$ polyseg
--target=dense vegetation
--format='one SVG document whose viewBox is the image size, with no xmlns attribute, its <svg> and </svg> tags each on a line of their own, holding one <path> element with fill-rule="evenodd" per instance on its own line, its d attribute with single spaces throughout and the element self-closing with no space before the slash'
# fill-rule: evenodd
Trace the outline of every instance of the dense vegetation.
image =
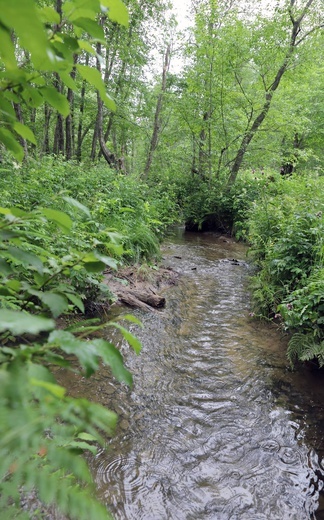
<svg viewBox="0 0 324 520">
<path fill-rule="evenodd" d="M 181 36 L 165 0 L 80 0 L 0 0 L 0 198 L 0 440 L 1 518 L 31 517 L 21 506 L 33 488 L 43 503 L 55 505 L 73 519 L 108 518 L 107 510 L 95 500 L 89 470 L 80 453 L 85 450 L 95 453 L 96 445 L 112 434 L 116 419 L 114 413 L 84 399 L 71 399 L 53 378 L 53 366 L 76 368 L 68 360 L 72 354 L 77 359 L 80 372 L 89 378 L 101 361 L 111 366 L 115 378 L 131 385 L 131 378 L 116 347 L 92 334 L 105 326 L 116 326 L 137 353 L 141 349 L 137 339 L 120 323 L 86 320 L 58 327 L 59 316 L 85 314 L 93 302 L 107 302 L 114 298 L 102 281 L 102 271 L 129 262 L 146 262 L 150 270 L 159 256 L 159 242 L 169 224 L 184 220 L 191 229 L 215 228 L 250 243 L 250 254 L 257 268 L 253 281 L 254 315 L 274 320 L 292 334 L 288 352 L 289 360 L 316 360 L 324 366 L 324 259 L 323 226 L 324 184 L 322 151 L 324 147 L 322 74 L 323 16 L 319 0 L 282 0 L 257 13 L 249 1 L 191 0 L 192 26 Z M 172 69 L 172 62 L 180 52 L 184 68 Z M 139 325 L 131 315 L 125 319 Z"/>
</svg>

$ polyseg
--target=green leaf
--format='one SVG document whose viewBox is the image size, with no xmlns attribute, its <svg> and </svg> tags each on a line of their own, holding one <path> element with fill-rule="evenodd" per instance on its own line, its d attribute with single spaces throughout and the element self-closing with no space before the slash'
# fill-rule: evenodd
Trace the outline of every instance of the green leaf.
<svg viewBox="0 0 324 520">
<path fill-rule="evenodd" d="M 98 91 L 103 91 L 103 89 L 105 93 L 105 88 L 100 72 L 95 68 L 90 67 L 85 65 L 77 64 L 77 69 L 82 77 L 84 79 L 94 86 Z"/>
<path fill-rule="evenodd" d="M 116 110 L 116 105 L 114 101 L 107 95 L 105 85 L 101 76 L 100 72 L 96 69 L 85 65 L 77 64 L 76 68 L 79 72 L 82 78 L 89 82 L 91 84 L 98 90 L 103 101 L 107 107 L 114 111 Z"/>
<path fill-rule="evenodd" d="M 14 49 L 13 43 L 11 38 L 10 31 L 6 30 L 3 26 L 0 25 L 0 39 L 1 43 L 0 48 L 0 55 L 4 64 L 8 70 L 15 70 L 17 67 L 16 59 Z"/>
<path fill-rule="evenodd" d="M 60 399 L 61 399 L 65 396 L 66 390 L 65 388 L 55 384 L 33 378 L 30 378 L 30 383 L 34 386 L 40 387 L 45 389 L 56 397 Z"/>
<path fill-rule="evenodd" d="M 36 145 L 36 139 L 34 134 L 30 128 L 23 124 L 19 122 L 15 122 L 13 126 L 14 129 L 20 136 Z"/>
<path fill-rule="evenodd" d="M 39 257 L 23 250 L 19 248 L 11 246 L 9 246 L 7 250 L 7 253 L 13 258 L 17 260 L 23 264 L 25 266 L 31 266 L 35 268 L 38 272 L 42 273 L 43 271 L 43 263 Z M 3 256 L 5 256 L 5 252 L 3 252 Z"/>
<path fill-rule="evenodd" d="M 119 207 L 119 212 L 122 213 L 128 212 L 132 213 L 136 213 L 136 212 L 133 208 L 127 207 L 121 207 L 120 209 Z"/>
<path fill-rule="evenodd" d="M 9 130 L 2 128 L 0 128 L 0 142 L 2 142 L 7 149 L 11 152 L 18 161 L 22 161 L 24 156 L 24 151 L 22 147 L 17 141 L 13 135 Z"/>
<path fill-rule="evenodd" d="M 99 440 L 96 437 L 86 432 L 81 432 L 77 435 L 77 439 L 78 438 L 82 440 L 93 442 L 97 442 Z"/>
<path fill-rule="evenodd" d="M 35 108 L 39 107 L 43 102 L 44 99 L 40 92 L 37 88 L 32 87 L 28 85 L 29 86 L 25 86 L 23 91 L 22 91 L 21 95 L 24 100 L 30 107 Z"/>
<path fill-rule="evenodd" d="M 130 322 L 134 323 L 138 325 L 142 328 L 143 328 L 143 323 L 137 318 L 133 315 L 129 314 L 125 314 L 120 317 L 120 319 L 129 321 Z"/>
<path fill-rule="evenodd" d="M 98 262 L 89 262 L 91 261 L 84 263 L 84 267 L 88 273 L 97 273 L 102 272 L 105 268 L 105 264 L 101 262 L 97 261 Z"/>
<path fill-rule="evenodd" d="M 48 331 L 54 329 L 56 323 L 51 319 L 44 318 L 39 316 L 35 316 L 31 314 L 18 311 L 14 311 L 10 310 L 0 309 L 0 331 L 4 331 L 8 330 L 14 335 L 19 335 L 27 333 L 32 334 L 37 334 L 43 331 Z"/>
<path fill-rule="evenodd" d="M 116 104 L 112 98 L 106 93 L 100 92 L 100 96 L 106 107 L 112 111 L 116 111 Z"/>
<path fill-rule="evenodd" d="M 70 217 L 66 213 L 48 208 L 44 208 L 40 210 L 48 219 L 55 222 L 63 231 L 67 231 L 68 232 L 71 230 L 73 223 Z"/>
<path fill-rule="evenodd" d="M 20 218 L 27 217 L 31 217 L 32 215 L 32 214 L 25 211 L 20 208 L 16 207 L 11 207 L 9 210 L 10 213 L 14 216 Z"/>
<path fill-rule="evenodd" d="M 75 294 L 70 293 L 66 293 L 66 297 L 82 312 L 83 314 L 85 311 L 84 305 L 80 297 Z"/>
<path fill-rule="evenodd" d="M 6 284 L 6 286 L 10 289 L 15 292 L 19 292 L 21 288 L 21 282 L 19 280 L 11 278 Z"/>
<path fill-rule="evenodd" d="M 69 332 L 61 330 L 55 330 L 50 335 L 48 340 L 49 344 L 54 344 L 59 347 L 68 354 L 73 354 L 77 357 L 87 376 L 88 377 L 98 369 L 99 363 L 97 351 L 92 344 L 92 342 L 84 342 L 75 338 L 75 336 Z"/>
<path fill-rule="evenodd" d="M 72 197 L 64 196 L 63 199 L 67 202 L 74 207 L 78 209 L 82 212 L 88 217 L 91 218 L 91 214 L 89 209 L 84 205 Z"/>
<path fill-rule="evenodd" d="M 139 340 L 130 332 L 119 324 L 115 322 L 111 322 L 107 324 L 109 325 L 107 326 L 113 326 L 120 330 L 122 334 L 125 339 L 137 354 L 139 354 L 141 350 L 142 346 Z"/>
<path fill-rule="evenodd" d="M 109 9 L 108 14 L 108 15 L 111 20 L 127 27 L 129 23 L 129 18 L 127 9 L 123 2 L 120 0 L 101 0 L 101 4 Z"/>
<path fill-rule="evenodd" d="M 96 446 L 94 446 L 86 442 L 71 441 L 68 445 L 69 448 L 78 449 L 82 451 L 86 450 L 90 451 L 93 455 L 96 455 L 98 450 L 97 450 Z"/>
<path fill-rule="evenodd" d="M 37 296 L 41 302 L 43 302 L 50 310 L 54 318 L 56 318 L 65 312 L 68 308 L 68 300 L 63 295 L 50 291 L 44 292 L 31 289 L 28 292 L 33 295 Z"/>
<path fill-rule="evenodd" d="M 95 21 L 97 13 L 100 11 L 100 5 L 98 0 L 88 0 L 84 1 L 74 0 L 73 2 L 69 1 L 64 2 L 63 7 L 63 11 L 65 15 L 70 21 L 74 22 L 75 19 L 82 17 L 88 18 Z"/>
<path fill-rule="evenodd" d="M 13 271 L 11 266 L 5 259 L 1 258 L 0 259 L 0 272 L 3 276 L 7 277 L 6 276 L 10 275 Z"/>
<path fill-rule="evenodd" d="M 2 93 L 0 93 L 0 113 L 2 117 L 1 118 L 12 122 L 16 120 L 16 115 L 11 103 L 6 99 L 4 97 Z M 1 32 L 0 35 L 1 37 Z"/>
<path fill-rule="evenodd" d="M 46 101 L 60 113 L 65 117 L 69 116 L 70 111 L 70 107 L 68 102 L 65 96 L 57 91 L 54 87 L 41 87 L 40 91 Z"/>
<path fill-rule="evenodd" d="M 40 298 L 43 303 L 48 306 L 54 318 L 56 318 L 68 310 L 68 303 L 67 299 L 63 295 L 57 294 L 53 292 L 44 292 L 41 298 Z"/>
<path fill-rule="evenodd" d="M 94 345 L 98 354 L 102 359 L 104 363 L 110 366 L 113 374 L 119 382 L 124 382 L 131 387 L 132 384 L 132 376 L 130 372 L 124 367 L 123 360 L 122 356 L 118 349 L 112 344 L 102 339 L 96 339 L 90 342 Z"/>
<path fill-rule="evenodd" d="M 60 16 L 56 10 L 52 7 L 47 6 L 40 9 L 39 12 L 40 17 L 43 23 L 48 23 L 59 24 L 61 20 L 60 21 Z"/>
<path fill-rule="evenodd" d="M 68 72 L 60 71 L 59 74 L 61 79 L 66 86 L 70 89 L 74 91 L 78 90 L 77 89 L 77 86 L 75 82 Z"/>
<path fill-rule="evenodd" d="M 69 18 L 74 24 L 76 20 L 77 20 L 81 18 L 86 19 L 93 21 L 95 21 L 97 16 L 97 12 L 101 9 L 100 8 L 97 1 L 97 3 L 93 11 L 91 8 L 89 0 L 88 0 L 87 4 L 87 8 L 89 5 L 90 9 L 82 7 L 77 9 L 71 14 Z"/>
<path fill-rule="evenodd" d="M 88 18 L 83 17 L 79 17 L 81 18 L 73 19 L 73 24 L 79 27 L 80 27 L 95 39 L 104 43 L 105 41 L 105 37 L 103 29 L 98 23 Z"/>
<path fill-rule="evenodd" d="M 29 50 L 32 56 L 32 60 L 36 68 L 41 67 L 43 71 L 49 63 L 49 59 L 47 53 L 48 44 L 46 35 L 41 21 L 39 17 L 39 13 L 36 8 L 34 0 L 9 0 L 0 0 L 0 5 L 1 21 L 9 30 L 13 29 L 20 40 L 22 46 Z"/>
<path fill-rule="evenodd" d="M 84 50 L 90 54 L 95 55 L 97 54 L 96 51 L 88 41 L 79 39 L 78 42 L 79 48 L 82 50 Z"/>
<path fill-rule="evenodd" d="M 84 267 L 92 272 L 99 272 L 99 270 L 103 270 L 106 266 L 108 266 L 114 269 L 117 269 L 117 263 L 115 259 L 106 256 L 96 252 L 92 253 L 89 253 L 83 257 L 83 261 L 85 265 Z M 97 267 L 98 271 L 91 271 L 91 268 L 96 269 Z M 99 269 L 99 264 L 101 265 L 101 269 Z"/>
<path fill-rule="evenodd" d="M 56 383 L 55 379 L 53 375 L 47 368 L 42 365 L 37 364 L 30 362 L 32 363 L 28 363 L 27 367 L 28 373 L 29 378 L 34 378 L 34 379 L 46 381 L 52 383 Z"/>
<path fill-rule="evenodd" d="M 110 257 L 103 255 L 100 254 L 96 252 L 95 254 L 96 258 L 107 266 L 111 267 L 113 269 L 117 269 L 117 265 L 118 265 L 116 260 Z"/>
</svg>

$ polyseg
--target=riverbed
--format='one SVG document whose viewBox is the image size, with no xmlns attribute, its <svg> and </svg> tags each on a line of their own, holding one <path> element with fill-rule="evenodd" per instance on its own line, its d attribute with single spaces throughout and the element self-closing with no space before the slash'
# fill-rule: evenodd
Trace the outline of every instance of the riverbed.
<svg viewBox="0 0 324 520">
<path fill-rule="evenodd" d="M 132 331 L 142 340 L 143 348 L 139 357 L 131 352 L 116 333 L 114 339 L 124 353 L 127 365 L 133 373 L 134 385 L 132 389 L 113 383 L 105 367 L 82 386 L 71 388 L 74 395 L 81 394 L 117 411 L 120 418 L 116 437 L 107 443 L 107 449 L 99 451 L 91 466 L 99 494 L 116 520 L 324 520 L 324 506 L 322 502 L 324 442 L 324 383 L 322 373 L 307 368 L 291 371 L 286 358 L 287 337 L 275 326 L 252 319 L 248 284 L 252 271 L 245 246 L 229 238 L 213 234 L 191 234 L 179 229 L 164 243 L 163 262 L 181 274 L 179 283 L 165 292 L 167 303 L 165 309 L 152 312 L 135 311 L 145 326 L 142 330 L 132 326 Z"/>
</svg>

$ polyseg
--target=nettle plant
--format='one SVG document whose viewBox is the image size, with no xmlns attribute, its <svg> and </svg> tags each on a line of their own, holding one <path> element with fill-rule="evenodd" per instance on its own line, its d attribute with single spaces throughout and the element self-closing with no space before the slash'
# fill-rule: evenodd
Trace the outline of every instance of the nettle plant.
<svg viewBox="0 0 324 520">
<path fill-rule="evenodd" d="M 61 233 L 73 233 L 73 223 L 66 213 L 50 209 L 37 209 L 27 212 L 17 208 L 0 208 L 0 465 L 0 483 L 1 487 L 0 506 L 1 518 L 30 518 L 29 514 L 21 508 L 21 499 L 33 489 L 44 504 L 55 504 L 59 510 L 73 518 L 88 520 L 90 518 L 103 519 L 110 518 L 106 508 L 94 498 L 94 489 L 86 462 L 80 455 L 85 449 L 95 454 L 97 444 L 103 444 L 107 436 L 112 435 L 117 419 L 115 413 L 87 400 L 68 397 L 64 388 L 58 385 L 53 374 L 53 367 L 57 366 L 76 371 L 76 363 L 68 360 L 66 354 L 76 360 L 80 373 L 88 377 L 98 369 L 100 361 L 110 366 L 116 380 L 132 385 L 132 376 L 124 365 L 122 355 L 113 344 L 97 337 L 93 338 L 93 333 L 107 326 L 116 326 L 136 352 L 140 352 L 140 343 L 127 329 L 117 322 L 102 323 L 98 320 L 84 320 L 63 329 L 57 328 L 55 318 L 75 310 L 84 311 L 83 302 L 72 282 L 74 272 L 83 273 L 83 277 L 116 265 L 116 259 L 103 255 L 95 250 L 88 252 L 74 252 L 62 258 L 52 253 L 48 243 Z M 126 314 L 124 319 L 140 324 L 136 318 Z"/>
</svg>

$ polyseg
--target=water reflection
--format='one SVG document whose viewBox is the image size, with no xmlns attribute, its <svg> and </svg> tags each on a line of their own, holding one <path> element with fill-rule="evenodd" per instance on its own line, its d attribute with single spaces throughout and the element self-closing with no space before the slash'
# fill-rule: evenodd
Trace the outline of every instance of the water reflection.
<svg viewBox="0 0 324 520">
<path fill-rule="evenodd" d="M 93 469 L 99 491 L 116 519 L 157 520 L 303 520 L 324 518 L 319 499 L 323 483 L 323 470 L 320 462 L 323 456 L 323 393 L 322 376 L 304 371 L 292 373 L 288 368 L 285 356 L 286 340 L 274 328 L 250 321 L 247 288 L 249 268 L 246 263 L 245 248 L 224 237 L 213 235 L 180 234 L 166 244 L 164 252 L 165 262 L 180 271 L 183 276 L 178 286 L 167 291 L 167 309 L 148 315 L 140 315 L 146 327 L 140 335 L 144 348 L 140 357 L 129 355 L 127 362 L 134 375 L 135 385 L 131 394 L 121 385 L 116 395 L 107 382 L 105 371 L 97 376 L 101 394 L 101 402 L 118 407 L 121 418 L 119 434 L 110 444 L 109 451 L 100 453 L 94 462 Z"/>
</svg>

